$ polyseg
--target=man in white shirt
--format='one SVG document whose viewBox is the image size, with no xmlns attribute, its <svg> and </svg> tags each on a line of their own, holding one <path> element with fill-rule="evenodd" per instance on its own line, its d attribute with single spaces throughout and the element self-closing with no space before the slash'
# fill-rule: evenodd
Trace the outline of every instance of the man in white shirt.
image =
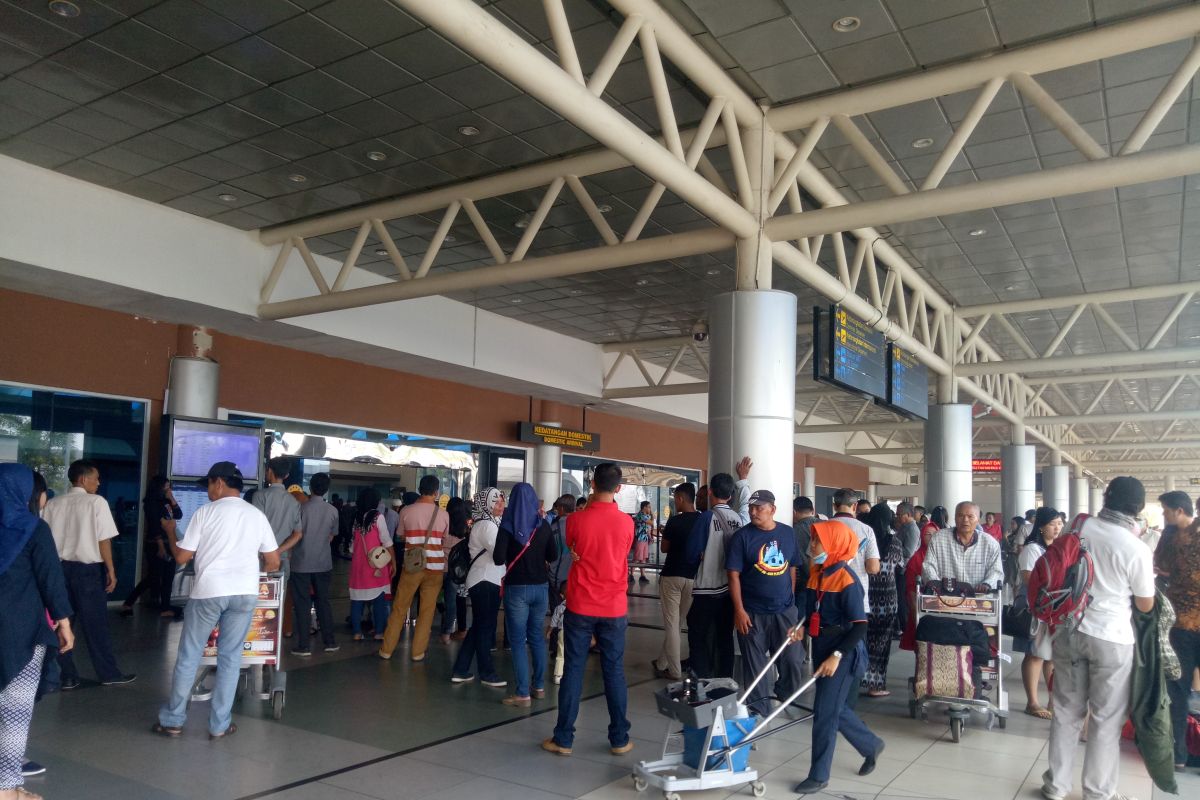
<svg viewBox="0 0 1200 800">
<path fill-rule="evenodd" d="M 879 574 L 881 568 L 880 553 L 873 529 L 868 525 L 857 518 L 854 513 L 858 500 L 858 494 L 854 489 L 842 488 L 835 492 L 832 499 L 834 518 L 851 529 L 857 537 L 859 543 L 858 550 L 850 565 L 864 590 L 864 606 L 869 609 L 869 575 Z"/>
<path fill-rule="evenodd" d="M 96 463 L 86 460 L 77 460 L 68 467 L 68 479 L 72 485 L 68 492 L 49 501 L 44 509 L 43 518 L 50 528 L 60 557 L 71 606 L 75 613 L 72 624 L 87 646 L 90 657 L 102 685 L 118 685 L 132 682 L 137 675 L 121 673 L 114 656 L 107 621 L 107 595 L 115 589 L 117 581 L 113 562 L 111 540 L 119 534 L 107 501 L 97 493 L 100 485 L 100 475 Z M 79 688 L 80 682 L 72 652 L 59 655 L 63 691 Z"/>
<path fill-rule="evenodd" d="M 972 587 L 979 594 L 995 591 L 1003 582 L 1003 566 L 999 542 L 978 527 L 980 512 L 978 505 L 970 501 L 962 501 L 955 507 L 955 527 L 936 532 L 930 541 L 923 568 L 923 581 L 936 582 L 949 578 Z"/>
<path fill-rule="evenodd" d="M 1129 713 L 1135 640 L 1131 614 L 1134 606 L 1146 614 L 1153 609 L 1156 596 L 1151 552 L 1136 536 L 1136 517 L 1145 505 L 1144 487 L 1135 477 L 1117 477 L 1106 487 L 1103 510 L 1095 517 L 1085 521 L 1079 539 L 1091 555 L 1094 571 L 1091 598 L 1077 627 L 1059 631 L 1053 641 L 1054 680 L 1053 693 L 1054 710 L 1049 743 L 1049 768 L 1043 775 L 1042 795 L 1048 800 L 1063 800 L 1072 790 L 1074 759 L 1080 731 L 1090 712 L 1090 720 L 1082 774 L 1083 800 L 1114 800 L 1118 798 L 1121 729 Z"/>
<path fill-rule="evenodd" d="M 236 695 L 243 648 L 259 596 L 259 554 L 263 554 L 263 566 L 268 573 L 280 569 L 280 559 L 275 535 L 264 513 L 240 498 L 244 479 L 233 462 L 216 462 L 205 479 L 210 503 L 197 510 L 190 520 L 183 540 L 177 544 L 168 538 L 176 563 L 183 566 L 194 559 L 196 576 L 185 612 L 169 701 L 161 707 L 153 732 L 170 737 L 180 736 L 187 714 L 187 706 L 198 665 L 214 627 L 219 627 L 217 672 L 213 689 L 209 725 L 210 740 L 237 732 L 231 720 L 231 708 Z"/>
</svg>

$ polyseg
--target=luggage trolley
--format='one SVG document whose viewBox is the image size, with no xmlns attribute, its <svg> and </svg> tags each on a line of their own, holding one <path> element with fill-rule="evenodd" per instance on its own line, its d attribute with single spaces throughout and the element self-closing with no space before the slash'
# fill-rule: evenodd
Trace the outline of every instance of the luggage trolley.
<svg viewBox="0 0 1200 800">
<path fill-rule="evenodd" d="M 640 792 L 652 786 L 663 791 L 664 800 L 679 800 L 679 792 L 695 791 L 749 784 L 755 797 L 763 797 L 767 788 L 749 762 L 750 749 L 755 742 L 812 718 L 811 709 L 803 708 L 807 713 L 772 730 L 766 730 L 771 722 L 815 684 L 815 678 L 810 678 L 768 716 L 760 720 L 751 715 L 745 704 L 748 695 L 770 671 L 774 663 L 792 642 L 788 641 L 775 652 L 769 662 L 739 698 L 737 682 L 727 678 L 688 680 L 672 683 L 655 693 L 658 711 L 672 721 L 667 726 L 661 759 L 641 762 L 634 768 L 632 778 L 636 790 Z M 674 723 L 682 723 L 683 730 L 676 732 Z"/>
<path fill-rule="evenodd" d="M 282 645 L 283 605 L 287 600 L 282 572 L 260 573 L 258 599 L 243 647 L 242 671 L 245 681 L 244 690 L 270 702 L 274 720 L 281 720 L 286 698 L 286 673 L 279 669 Z M 217 660 L 217 643 L 218 629 L 214 628 L 206 645 L 191 693 L 191 700 L 202 701 L 211 699 L 212 689 L 208 684 L 209 678 L 215 675 Z"/>
<path fill-rule="evenodd" d="M 952 742 L 959 742 L 967 720 L 972 710 L 986 714 L 988 730 L 994 725 L 1005 728 L 1009 711 L 1008 693 L 1003 684 L 1003 663 L 1011 658 L 1001 648 L 1002 595 L 999 591 L 976 596 L 953 597 L 920 591 L 917 598 L 916 619 L 917 625 L 927 616 L 980 622 L 988 632 L 990 641 L 996 641 L 995 652 L 981 668 L 981 679 L 990 686 L 991 700 L 985 696 L 969 697 L 931 694 L 917 697 L 917 675 L 909 679 L 910 694 L 909 711 L 911 718 L 926 719 L 929 705 L 945 706 L 947 710 Z M 955 645 L 938 645 L 950 647 Z"/>
</svg>

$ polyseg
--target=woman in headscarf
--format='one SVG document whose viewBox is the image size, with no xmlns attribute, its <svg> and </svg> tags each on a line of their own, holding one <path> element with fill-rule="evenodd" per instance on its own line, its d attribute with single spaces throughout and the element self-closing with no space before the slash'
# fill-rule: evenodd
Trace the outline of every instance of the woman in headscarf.
<svg viewBox="0 0 1200 800">
<path fill-rule="evenodd" d="M 511 647 L 516 686 L 514 694 L 503 699 L 506 705 L 529 707 L 532 697 L 545 697 L 544 683 L 547 655 L 544 634 L 548 602 L 548 564 L 556 560 L 559 554 L 551 527 L 538 515 L 539 501 L 532 485 L 522 482 L 513 487 L 509 502 L 504 512 L 493 556 L 493 562 L 506 568 L 502 593 L 505 613 L 505 628 Z M 528 653 L 532 651 L 532 674 Z"/>
<path fill-rule="evenodd" d="M 44 659 L 49 651 L 64 653 L 72 649 L 74 641 L 69 619 L 72 612 L 58 555 L 49 527 L 38 516 L 47 499 L 45 480 L 22 464 L 0 464 L 0 610 L 0 718 L 0 798 L 7 800 L 41 800 L 40 796 L 24 790 L 21 769 Z"/>
<path fill-rule="evenodd" d="M 878 573 L 869 576 L 869 595 L 867 640 L 868 666 L 862 681 L 862 687 L 870 698 L 888 697 L 887 674 L 892 641 L 898 633 L 899 602 L 896 577 L 897 571 L 904 563 L 903 543 L 893 530 L 895 515 L 885 501 L 872 507 L 867 516 L 867 522 L 873 530 L 881 560 L 881 567 Z"/>
<path fill-rule="evenodd" d="M 807 794 L 819 792 L 828 785 L 837 737 L 839 731 L 864 758 L 858 775 L 866 775 L 874 770 L 877 758 L 884 748 L 884 742 L 869 730 L 848 704 L 848 699 L 866 669 L 867 655 L 864 643 L 867 633 L 867 615 L 864 606 L 864 590 L 849 565 L 858 549 L 858 539 L 847 526 L 835 520 L 815 522 L 811 527 L 810 573 L 800 606 L 802 612 L 801 621 L 791 635 L 795 641 L 808 634 L 817 679 L 813 707 L 812 753 L 810 771 L 806 780 L 795 787 L 796 793 Z"/>
<path fill-rule="evenodd" d="M 473 523 L 468 534 L 468 550 L 472 560 L 465 583 L 469 594 L 472 614 L 470 626 L 455 661 L 450 681 L 457 684 L 474 680 L 475 676 L 471 671 L 472 662 L 477 660 L 481 682 L 491 687 L 504 688 L 508 685 L 496 672 L 491 651 L 495 645 L 502 584 L 505 572 L 503 565 L 496 565 L 492 556 L 496 546 L 500 519 L 505 509 L 505 497 L 496 487 L 488 487 L 477 492 L 473 499 L 472 514 Z"/>
<path fill-rule="evenodd" d="M 910 612 L 907 617 L 899 645 L 901 649 L 915 651 L 915 636 L 918 601 L 918 589 L 929 544 L 934 534 L 947 525 L 948 513 L 944 507 L 938 506 L 931 510 L 931 520 L 921 529 L 921 545 L 908 562 L 905 569 L 905 585 L 904 590 L 909 601 Z"/>
</svg>

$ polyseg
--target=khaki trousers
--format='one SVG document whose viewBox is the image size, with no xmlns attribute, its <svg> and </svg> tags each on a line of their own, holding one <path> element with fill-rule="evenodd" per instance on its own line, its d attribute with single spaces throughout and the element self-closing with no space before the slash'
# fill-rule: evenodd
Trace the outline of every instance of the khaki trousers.
<svg viewBox="0 0 1200 800">
<path fill-rule="evenodd" d="M 692 604 L 692 594 L 693 580 L 679 577 L 661 577 L 659 581 L 660 597 L 664 626 L 664 641 L 661 653 L 655 664 L 659 669 L 667 671 L 673 680 L 681 680 L 681 621 L 686 619 Z"/>
<path fill-rule="evenodd" d="M 416 573 L 402 572 L 380 650 L 380 655 L 390 658 L 397 645 L 414 598 L 419 591 L 420 606 L 413 634 L 411 657 L 415 660 L 422 660 L 428 647 L 438 596 L 443 587 L 444 571 L 426 570 Z"/>
</svg>

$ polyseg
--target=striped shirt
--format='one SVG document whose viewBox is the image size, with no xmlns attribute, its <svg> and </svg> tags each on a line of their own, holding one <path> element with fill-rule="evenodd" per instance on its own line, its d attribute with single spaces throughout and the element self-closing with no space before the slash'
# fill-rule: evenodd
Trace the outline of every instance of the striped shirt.
<svg viewBox="0 0 1200 800">
<path fill-rule="evenodd" d="M 400 513 L 400 528 L 404 531 L 405 551 L 424 547 L 426 562 L 426 569 L 430 571 L 444 571 L 446 559 L 443 537 L 448 533 L 449 521 L 448 514 L 435 503 L 419 502 L 401 508 Z M 431 511 L 437 515 L 426 542 L 426 531 L 430 524 Z"/>
<path fill-rule="evenodd" d="M 999 542 L 979 529 L 974 532 L 970 543 L 964 547 L 959 540 L 954 528 L 946 528 L 936 533 L 930 541 L 923 567 L 923 578 L 927 581 L 937 581 L 949 577 L 973 587 L 985 583 L 994 588 L 1003 583 L 1003 569 Z"/>
</svg>

